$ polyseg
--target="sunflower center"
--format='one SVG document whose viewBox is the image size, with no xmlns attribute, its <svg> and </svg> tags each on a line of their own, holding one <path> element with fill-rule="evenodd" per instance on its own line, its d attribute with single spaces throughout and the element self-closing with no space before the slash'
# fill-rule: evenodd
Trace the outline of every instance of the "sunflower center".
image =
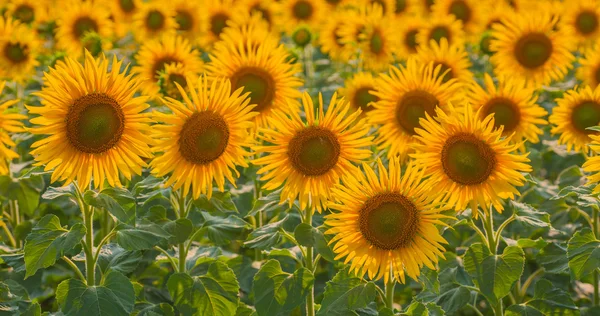
<svg viewBox="0 0 600 316">
<path fill-rule="evenodd" d="M 490 114 L 494 114 L 495 126 L 497 128 L 504 125 L 504 133 L 509 132 L 514 130 L 518 126 L 520 119 L 520 112 L 517 106 L 510 100 L 506 98 L 500 97 L 492 99 L 485 104 L 483 109 L 483 113 L 486 117 Z"/>
<path fill-rule="evenodd" d="M 446 142 L 442 150 L 442 164 L 444 171 L 453 181 L 463 185 L 475 185 L 486 181 L 494 169 L 496 161 L 494 152 L 490 146 L 476 137 L 475 135 L 467 133 L 460 133 L 449 138 Z"/>
<path fill-rule="evenodd" d="M 231 78 L 232 85 L 234 90 L 244 87 L 244 93 L 249 92 L 250 103 L 258 105 L 252 110 L 260 112 L 270 107 L 274 99 L 275 93 L 275 83 L 273 77 L 266 71 L 260 68 L 252 67 L 248 67 L 238 70 Z"/>
<path fill-rule="evenodd" d="M 166 65 L 179 62 L 180 61 L 172 57 L 167 56 L 159 59 L 156 61 L 153 67 L 153 74 L 157 75 L 161 72 L 165 70 Z"/>
<path fill-rule="evenodd" d="M 516 44 L 514 52 L 516 58 L 521 65 L 527 68 L 532 69 L 542 66 L 549 60 L 553 50 L 553 46 L 549 37 L 542 33 L 533 33 L 521 37 Z"/>
<path fill-rule="evenodd" d="M 593 131 L 587 130 L 587 128 L 600 125 L 600 104 L 593 101 L 585 101 L 577 105 L 573 110 L 571 120 L 574 127 L 583 133 L 590 134 L 594 133 Z"/>
<path fill-rule="evenodd" d="M 449 13 L 453 15 L 458 19 L 464 22 L 465 23 L 469 21 L 471 17 L 471 10 L 464 0 L 457 0 L 453 1 L 449 8 Z"/>
<path fill-rule="evenodd" d="M 9 43 L 5 46 L 4 51 L 4 53 L 7 58 L 12 62 L 16 64 L 26 61 L 28 57 L 28 48 L 26 44 L 18 43 Z"/>
<path fill-rule="evenodd" d="M 165 23 L 165 17 L 162 12 L 161 12 L 157 10 L 152 10 L 147 14 L 146 19 L 146 26 L 151 30 L 155 30 L 153 31 L 159 30 L 163 28 Z"/>
<path fill-rule="evenodd" d="M 92 93 L 81 97 L 74 101 L 70 107 L 66 119 L 67 133 L 67 138 L 74 147 L 81 152 L 99 154 L 107 151 L 115 146 L 122 136 L 124 129 L 124 114 L 119 104 L 114 99 L 103 93 Z"/>
<path fill-rule="evenodd" d="M 417 43 L 416 38 L 418 31 L 419 30 L 412 30 L 408 32 L 407 31 L 404 41 L 405 44 L 408 49 L 413 52 L 416 52 Z"/>
<path fill-rule="evenodd" d="M 439 66 L 441 67 L 439 74 L 440 76 L 444 75 L 443 76 L 442 82 L 445 83 L 451 79 L 455 77 L 454 76 L 452 68 L 446 64 L 441 62 L 437 62 L 439 63 L 436 63 L 436 67 Z M 444 72 L 449 71 L 446 73 Z"/>
<path fill-rule="evenodd" d="M 29 23 L 33 21 L 35 17 L 35 13 L 33 9 L 33 8 L 28 5 L 24 4 L 17 7 L 14 12 L 13 15 L 14 18 L 19 20 L 24 23 Z"/>
<path fill-rule="evenodd" d="M 396 110 L 396 120 L 406 133 L 412 135 L 416 135 L 415 128 L 420 127 L 419 119 L 425 117 L 425 112 L 432 116 L 439 102 L 435 96 L 423 90 L 417 90 L 406 93 L 398 103 Z"/>
<path fill-rule="evenodd" d="M 449 29 L 445 26 L 438 26 L 432 29 L 430 36 L 430 39 L 434 39 L 438 44 L 442 38 L 446 38 L 450 43 L 450 33 Z"/>
<path fill-rule="evenodd" d="M 325 174 L 336 165 L 340 154 L 340 144 L 335 135 L 330 130 L 314 126 L 305 128 L 297 133 L 289 142 L 288 156 L 294 168 L 301 173 L 307 176 L 317 176 Z"/>
<path fill-rule="evenodd" d="M 377 30 L 375 31 L 374 31 L 369 42 L 371 51 L 375 54 L 379 54 L 383 51 L 384 47 L 384 42 L 381 33 Z"/>
<path fill-rule="evenodd" d="M 220 157 L 226 149 L 230 136 L 227 124 L 221 115 L 211 111 L 195 112 L 185 123 L 182 128 L 178 142 L 180 149 L 180 153 L 188 162 L 201 165 L 209 163 Z"/>
<path fill-rule="evenodd" d="M 396 0 L 396 2 L 395 13 L 398 14 L 404 12 L 406 8 L 406 0 Z"/>
<path fill-rule="evenodd" d="M 588 11 L 584 11 L 579 14 L 576 19 L 576 23 L 577 29 L 581 34 L 587 35 L 594 32 L 598 27 L 599 22 L 598 20 L 598 16 L 593 12 Z"/>
<path fill-rule="evenodd" d="M 410 245 L 418 231 L 419 219 L 419 214 L 415 205 L 403 195 L 396 193 L 381 193 L 368 199 L 359 212 L 359 229 L 363 237 L 372 245 L 383 250 L 393 250 L 406 247 Z"/>
<path fill-rule="evenodd" d="M 75 21 L 73 30 L 75 37 L 80 38 L 82 38 L 86 33 L 91 32 L 97 32 L 98 28 L 96 21 L 89 17 L 81 17 Z"/>
<path fill-rule="evenodd" d="M 193 28 L 194 24 L 194 20 L 192 16 L 189 12 L 181 10 L 178 10 L 176 14 L 175 19 L 178 25 L 178 30 L 185 31 L 187 31 Z"/>
<path fill-rule="evenodd" d="M 120 0 L 119 3 L 119 4 L 121 8 L 124 12 L 128 13 L 132 12 L 135 8 L 135 4 L 133 0 Z"/>
<path fill-rule="evenodd" d="M 373 87 L 362 87 L 357 90 L 355 94 L 353 99 L 353 103 L 364 111 L 372 109 L 372 108 L 368 106 L 371 102 L 376 102 L 380 99 L 377 96 L 373 95 L 368 91 L 373 90 Z"/>
<path fill-rule="evenodd" d="M 300 0 L 295 3 L 292 8 L 293 14 L 297 19 L 302 20 L 309 20 L 313 13 L 313 8 L 310 2 Z"/>
<path fill-rule="evenodd" d="M 223 30 L 227 25 L 227 21 L 229 20 L 229 16 L 223 13 L 218 13 L 214 15 L 213 15 L 210 20 L 211 24 L 211 31 L 215 36 L 219 36 Z"/>
<path fill-rule="evenodd" d="M 298 46 L 303 47 L 309 44 L 310 42 L 312 37 L 310 31 L 307 29 L 302 27 L 298 29 L 293 33 L 292 38 L 293 40 Z"/>
</svg>

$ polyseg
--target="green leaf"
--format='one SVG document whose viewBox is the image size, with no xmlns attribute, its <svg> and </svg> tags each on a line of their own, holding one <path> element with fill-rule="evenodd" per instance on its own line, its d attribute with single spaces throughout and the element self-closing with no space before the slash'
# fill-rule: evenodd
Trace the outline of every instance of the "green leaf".
<svg viewBox="0 0 600 316">
<path fill-rule="evenodd" d="M 247 216 L 254 216 L 260 212 L 267 212 L 279 206 L 281 189 L 274 191 L 265 196 L 261 197 L 255 201 L 252 210 L 248 212 Z"/>
<path fill-rule="evenodd" d="M 208 267 L 207 274 L 193 277 L 184 273 L 176 273 L 171 276 L 167 283 L 167 287 L 176 307 L 182 315 L 220 315 L 227 316 L 234 315 L 237 309 L 239 300 L 238 296 L 239 286 L 234 274 L 232 270 L 223 263 L 218 261 L 213 261 Z"/>
<path fill-rule="evenodd" d="M 446 287 L 442 287 L 440 291 L 440 295 L 435 298 L 435 303 L 441 307 L 446 313 L 451 314 L 461 309 L 471 301 L 471 294 L 470 290 L 463 286 L 450 286 Z"/>
<path fill-rule="evenodd" d="M 580 231 L 576 232 L 574 236 L 569 240 L 567 250 L 569 263 L 568 264 L 576 279 L 580 280 L 584 277 L 590 274 L 596 269 L 600 267 L 600 240 L 596 239 L 593 233 L 590 229 L 587 228 Z"/>
<path fill-rule="evenodd" d="M 583 174 L 580 167 L 578 165 L 574 165 L 564 170 L 560 173 L 556 182 L 561 190 L 562 189 L 568 186 L 580 186 L 583 178 Z"/>
<path fill-rule="evenodd" d="M 523 272 L 525 259 L 523 250 L 519 247 L 513 246 L 506 247 L 502 255 L 490 255 L 488 250 L 482 243 L 477 243 L 469 247 L 464 257 L 464 263 L 466 271 L 472 276 L 474 282 L 492 305 L 497 305 L 499 301 L 509 293 L 512 287 L 520 278 Z"/>
<path fill-rule="evenodd" d="M 136 211 L 136 199 L 129 191 L 123 188 L 114 188 L 110 187 L 98 192 L 89 190 L 84 193 L 84 201 L 89 205 L 109 211 L 114 216 L 121 222 L 131 225 L 135 225 Z"/>
<path fill-rule="evenodd" d="M 560 245 L 554 243 L 550 243 L 541 250 L 538 254 L 536 258 L 538 263 L 544 267 L 546 273 L 552 273 L 559 274 L 563 273 L 568 272 L 569 268 L 569 260 L 567 254 L 567 249 Z"/>
<path fill-rule="evenodd" d="M 521 238 L 517 240 L 516 245 L 522 248 L 531 248 L 542 249 L 548 245 L 547 241 L 540 237 L 534 240 L 529 238 Z"/>
<path fill-rule="evenodd" d="M 169 221 L 163 225 L 163 229 L 168 233 L 172 235 L 169 239 L 169 243 L 173 244 L 177 244 L 185 242 L 189 238 L 192 233 L 194 228 L 192 221 L 186 218 L 180 218 L 174 221 Z"/>
<path fill-rule="evenodd" d="M 223 217 L 213 216 L 207 213 L 203 213 L 202 215 L 205 219 L 203 227 L 207 229 L 209 239 L 217 245 L 227 245 L 233 240 L 239 239 L 243 232 L 251 227 L 247 222 L 235 215 L 231 214 L 225 218 Z"/>
<path fill-rule="evenodd" d="M 232 212 L 239 213 L 236 206 L 231 197 L 231 193 L 225 192 L 213 191 L 211 199 L 208 199 L 206 195 L 201 195 L 194 203 L 197 207 L 208 212 L 213 213 L 227 214 Z"/>
<path fill-rule="evenodd" d="M 16 200 L 18 203 L 20 212 L 28 215 L 32 215 L 39 204 L 41 193 L 45 186 L 45 183 L 41 175 L 32 175 L 20 178 L 11 178 L 7 176 L 0 176 L 0 191 L 8 200 Z"/>
<path fill-rule="evenodd" d="M 524 225 L 531 227 L 540 228 L 551 227 L 550 215 L 548 213 L 539 211 L 535 209 L 529 205 L 522 203 L 511 201 L 511 204 L 513 208 L 516 221 L 520 222 Z"/>
<path fill-rule="evenodd" d="M 121 223 L 116 228 L 116 239 L 118 244 L 126 250 L 141 250 L 150 249 L 162 241 L 171 237 L 171 235 L 158 225 L 146 221 L 139 223 L 134 227 Z"/>
<path fill-rule="evenodd" d="M 60 283 L 57 289 L 56 298 L 60 306 L 63 313 L 70 316 L 120 316 L 118 315 L 128 316 L 132 312 L 134 307 L 135 295 L 133 286 L 129 279 L 119 272 L 112 271 L 104 276 L 104 282 L 98 286 L 89 286 L 77 279 L 69 279 Z"/>
<path fill-rule="evenodd" d="M 326 282 L 324 295 L 320 308 L 317 315 L 350 315 L 358 309 L 366 307 L 371 302 L 375 300 L 377 293 L 375 284 L 371 282 L 366 282 L 354 275 L 350 275 L 346 269 L 343 269 L 338 272 L 331 281 Z"/>
<path fill-rule="evenodd" d="M 240 302 L 236 311 L 236 312 L 235 316 L 249 316 L 256 315 L 255 311 L 247 305 Z"/>
<path fill-rule="evenodd" d="M 535 285 L 534 297 L 529 301 L 523 304 L 510 306 L 506 311 L 506 315 L 559 315 L 564 316 L 579 315 L 578 307 L 575 304 L 569 294 L 553 285 L 549 280 L 541 279 Z"/>
<path fill-rule="evenodd" d="M 423 284 L 423 288 L 434 293 L 439 293 L 440 291 L 440 283 L 438 277 L 438 272 L 437 270 L 433 270 L 426 267 L 423 267 L 420 274 L 418 280 Z"/>
<path fill-rule="evenodd" d="M 128 251 L 118 246 L 117 244 L 112 243 L 102 247 L 99 254 L 98 260 L 98 264 L 102 272 L 105 273 L 109 270 L 117 271 L 123 274 L 127 274 L 134 271 L 142 259 L 142 255 L 141 251 Z"/>
<path fill-rule="evenodd" d="M 75 187 L 73 183 L 71 183 L 67 186 L 61 187 L 48 187 L 46 191 L 42 194 L 42 198 L 48 200 L 50 200 L 65 196 L 71 198 L 75 199 L 76 197 L 76 191 Z"/>
<path fill-rule="evenodd" d="M 244 244 L 245 245 L 250 248 L 256 248 L 265 250 L 270 248 L 274 246 L 280 242 L 281 238 L 280 230 L 287 219 L 289 215 L 286 215 L 282 220 L 265 225 L 251 232 L 248 237 Z"/>
<path fill-rule="evenodd" d="M 294 231 L 294 235 L 299 244 L 303 246 L 310 246 L 312 247 L 315 243 L 316 240 L 315 235 L 315 228 L 305 223 L 300 223 L 296 228 Z"/>
<path fill-rule="evenodd" d="M 445 315 L 444 310 L 439 306 L 433 303 L 424 304 L 420 302 L 414 302 L 408 306 L 405 313 L 400 314 L 402 315 L 413 316 L 441 316 Z"/>
<path fill-rule="evenodd" d="M 305 268 L 298 268 L 293 275 L 282 271 L 279 261 L 273 260 L 268 260 L 261 268 L 255 276 L 253 289 L 256 312 L 260 316 L 287 315 L 295 308 L 303 303 L 306 296 L 313 285 L 314 279 L 313 273 Z"/>
<path fill-rule="evenodd" d="M 69 230 L 61 227 L 59 218 L 54 215 L 45 215 L 33 229 L 31 233 L 27 236 L 24 249 L 25 256 L 24 256 L 26 271 L 25 279 L 35 274 L 38 269 L 51 266 L 66 252 L 78 245 L 86 232 L 85 228 L 81 223 L 76 224 Z"/>
</svg>

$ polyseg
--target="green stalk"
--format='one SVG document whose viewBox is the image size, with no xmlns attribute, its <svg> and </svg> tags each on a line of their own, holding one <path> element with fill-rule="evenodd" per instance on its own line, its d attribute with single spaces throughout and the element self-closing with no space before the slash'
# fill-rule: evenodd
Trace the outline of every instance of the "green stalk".
<svg viewBox="0 0 600 316">
<path fill-rule="evenodd" d="M 493 218 L 493 209 L 490 207 L 489 211 L 483 213 L 482 218 L 487 238 L 488 247 L 493 256 L 497 254 L 497 249 L 499 237 L 496 240 L 495 236 Z M 503 311 L 502 300 L 500 299 L 497 305 L 494 306 L 494 314 L 497 316 L 503 316 Z"/>
<path fill-rule="evenodd" d="M 255 177 L 254 182 L 255 196 L 255 200 L 257 200 L 260 198 L 261 194 L 260 182 Z M 259 211 L 256 216 L 256 224 L 255 229 L 257 229 L 263 226 L 263 216 L 262 211 Z M 256 248 L 255 251 L 255 261 L 261 261 L 262 259 L 262 254 L 261 250 Z"/>
<path fill-rule="evenodd" d="M 74 262 L 67 257 L 63 255 L 62 259 L 68 264 L 79 279 L 85 282 L 86 280 L 86 279 Z"/>
<path fill-rule="evenodd" d="M 75 187 L 77 196 L 77 201 L 84 220 L 84 226 L 86 227 L 86 231 L 85 240 L 83 245 L 83 249 L 85 254 L 86 276 L 88 286 L 95 286 L 95 257 L 93 251 L 94 244 L 93 243 L 93 218 L 94 208 L 86 204 L 83 198 L 81 190 L 76 182 L 73 183 Z"/>
<path fill-rule="evenodd" d="M 182 273 L 186 273 L 186 268 L 187 248 L 185 242 L 178 244 L 179 254 L 178 271 Z M 181 190 L 177 196 L 178 200 L 178 204 L 179 218 L 187 218 L 186 209 L 186 197 Z"/>
<path fill-rule="evenodd" d="M 393 311 L 394 292 L 395 284 L 396 286 L 396 281 L 391 278 L 391 275 L 390 278 L 385 284 L 385 305 Z"/>
<path fill-rule="evenodd" d="M 600 303 L 599 282 L 599 274 L 598 269 L 595 269 L 593 273 L 593 280 L 594 284 L 593 285 L 594 289 L 593 304 L 594 306 L 598 306 Z M 593 229 L 594 235 L 597 239 L 599 236 L 599 228 L 598 230 L 599 213 L 597 208 L 593 208 L 593 225 L 592 229 Z"/>
<path fill-rule="evenodd" d="M 314 301 L 314 285 L 310 289 L 308 294 L 306 298 L 306 304 L 307 316 L 315 316 Z M 305 268 L 310 271 L 314 271 L 313 260 L 313 246 L 307 246 L 306 249 L 305 264 Z M 305 210 L 305 214 L 304 223 L 312 226 L 312 210 L 308 209 L 309 210 Z"/>
<path fill-rule="evenodd" d="M 0 225 L 4 231 L 8 239 L 10 245 L 14 248 L 18 247 L 15 239 L 12 234 L 8 228 L 5 223 L 0 223 Z"/>
</svg>

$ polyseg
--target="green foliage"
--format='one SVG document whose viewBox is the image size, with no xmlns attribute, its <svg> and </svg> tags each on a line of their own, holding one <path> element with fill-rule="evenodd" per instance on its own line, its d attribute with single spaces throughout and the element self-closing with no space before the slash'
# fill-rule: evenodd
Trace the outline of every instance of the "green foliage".
<svg viewBox="0 0 600 316">
<path fill-rule="evenodd" d="M 345 270 L 340 270 L 331 281 L 328 281 L 325 288 L 324 297 L 321 303 L 321 307 L 316 315 L 347 315 L 352 313 L 361 308 L 365 308 L 370 302 L 374 300 L 377 294 L 375 284 L 371 282 L 366 282 L 360 278 L 351 275 Z"/>
</svg>

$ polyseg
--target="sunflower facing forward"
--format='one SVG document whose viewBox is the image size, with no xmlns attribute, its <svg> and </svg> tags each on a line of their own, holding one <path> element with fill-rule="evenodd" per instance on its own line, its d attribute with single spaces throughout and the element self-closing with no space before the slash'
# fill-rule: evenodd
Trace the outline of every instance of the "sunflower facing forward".
<svg viewBox="0 0 600 316">
<path fill-rule="evenodd" d="M 565 27 L 569 29 L 570 33 L 573 34 L 579 44 L 584 47 L 586 46 L 590 46 L 596 42 L 600 36 L 600 3 L 595 0 L 571 0 L 564 6 L 565 12 L 561 16 L 561 27 Z"/>
<path fill-rule="evenodd" d="M 22 82 L 31 78 L 31 75 L 35 72 L 35 68 L 39 63 L 36 59 L 42 44 L 34 30 L 19 22 L 10 18 L 6 19 L 0 17 L 0 76 L 18 82 Z"/>
<path fill-rule="evenodd" d="M 578 60 L 581 66 L 577 69 L 577 77 L 584 82 L 582 84 L 588 85 L 594 88 L 600 84 L 600 52 L 599 47 L 595 47 L 595 49 L 590 49 L 586 52 L 584 57 Z"/>
<path fill-rule="evenodd" d="M 433 11 L 434 15 L 452 15 L 457 19 L 461 21 L 465 31 L 470 35 L 479 35 L 485 25 L 483 20 L 485 12 L 489 11 L 488 2 L 475 0 L 437 0 L 433 6 Z"/>
<path fill-rule="evenodd" d="M 373 104 L 379 100 L 379 97 L 375 96 L 371 91 L 375 90 L 376 81 L 372 74 L 368 72 L 360 72 L 355 74 L 344 82 L 344 88 L 339 92 L 350 104 L 353 110 L 360 109 L 365 113 L 373 109 Z"/>
<path fill-rule="evenodd" d="M 446 38 L 450 45 L 462 46 L 465 42 L 465 33 L 461 21 L 456 19 L 453 15 L 447 15 L 444 14 L 440 15 L 434 15 L 429 22 L 424 24 L 417 35 L 417 43 L 420 45 L 428 45 L 432 39 L 439 43 L 442 38 Z"/>
<path fill-rule="evenodd" d="M 574 57 L 570 52 L 573 42 L 570 35 L 561 29 L 555 30 L 558 16 L 551 16 L 547 11 L 519 15 L 513 15 L 499 23 L 494 23 L 490 48 L 495 54 L 490 58 L 494 66 L 494 71 L 497 76 L 517 76 L 527 82 L 528 86 L 538 88 L 555 80 L 561 80 L 570 68 Z"/>
<path fill-rule="evenodd" d="M 252 107 L 246 94 L 242 94 L 242 89 L 231 91 L 231 83 L 225 79 L 208 81 L 207 77 L 203 75 L 194 80 L 189 80 L 187 84 L 189 93 L 179 87 L 184 102 L 169 98 L 162 101 L 173 113 L 156 113 L 156 120 L 164 124 L 154 126 L 154 137 L 158 140 L 153 150 L 159 153 L 151 163 L 153 173 L 160 177 L 171 174 L 164 186 L 173 186 L 174 191 L 183 187 L 183 194 L 187 195 L 191 191 L 194 199 L 198 199 L 201 194 L 205 194 L 210 198 L 212 194 L 213 182 L 223 192 L 226 179 L 235 186 L 234 176 L 240 176 L 234 166 L 247 167 L 246 158 L 250 153 L 243 148 L 251 145 L 247 130 L 253 126 L 252 117 L 256 114 L 251 111 Z"/>
<path fill-rule="evenodd" d="M 405 284 L 405 274 L 416 280 L 423 265 L 434 270 L 439 257 L 443 257 L 445 239 L 440 235 L 437 225 L 442 224 L 441 219 L 449 217 L 441 214 L 440 191 L 426 186 L 422 180 L 425 173 L 412 162 L 403 172 L 399 159 L 391 159 L 388 171 L 378 159 L 378 176 L 368 164 L 363 163 L 364 174 L 358 169 L 342 179 L 343 184 L 336 185 L 332 191 L 332 202 L 328 204 L 331 209 L 338 211 L 326 216 L 325 225 L 331 228 L 325 233 L 334 235 L 329 243 L 333 245 L 333 250 L 337 255 L 335 259 L 346 257 L 345 263 L 351 262 L 350 269 L 362 278 L 366 273 L 370 279 L 377 280 L 383 278 L 386 285 L 390 277 Z"/>
<path fill-rule="evenodd" d="M 532 171 L 526 154 L 515 154 L 519 144 L 511 144 L 511 137 L 502 137 L 502 129 L 494 128 L 494 119 L 492 115 L 480 120 L 482 109 L 475 111 L 467 104 L 460 111 L 450 105 L 446 110 L 437 109 L 435 120 L 428 113 L 426 119 L 421 120 L 421 128 L 416 129 L 418 143 L 414 146 L 417 152 L 410 155 L 425 168 L 428 178 L 428 185 L 434 187 L 439 191 L 446 192 L 446 204 L 461 213 L 469 205 L 473 216 L 477 217 L 478 205 L 486 212 L 492 204 L 499 213 L 504 209 L 500 199 L 511 198 L 520 194 L 515 187 L 524 185 L 525 179 L 521 172 Z"/>
<path fill-rule="evenodd" d="M 554 134 L 560 134 L 559 141 L 560 144 L 566 144 L 567 150 L 584 151 L 588 150 L 587 146 L 592 140 L 589 135 L 598 133 L 587 128 L 600 125 L 600 85 L 593 89 L 588 86 L 573 89 L 565 92 L 563 97 L 556 100 L 558 105 L 554 108 L 549 120 L 554 126 L 551 131 Z"/>
<path fill-rule="evenodd" d="M 5 15 L 7 17 L 11 17 L 17 20 L 24 24 L 28 24 L 32 25 L 37 26 L 38 23 L 45 21 L 48 17 L 48 1 L 42 0 L 13 0 L 8 2 Z"/>
<path fill-rule="evenodd" d="M 20 156 L 8 147 L 14 147 L 16 145 L 10 136 L 10 133 L 24 132 L 22 120 L 27 119 L 27 116 L 20 114 L 12 109 L 12 106 L 19 102 L 19 99 L 3 102 L 5 103 L 0 104 L 0 176 L 8 174 L 9 171 L 7 162 Z M 5 85 L 3 80 L 0 84 L 0 92 L 2 92 Z"/>
<path fill-rule="evenodd" d="M 592 151 L 594 155 L 588 156 L 586 162 L 582 166 L 585 171 L 592 174 L 587 176 L 588 184 L 596 184 L 593 191 L 595 193 L 599 193 L 600 191 L 600 135 L 589 135 L 592 140 L 589 145 L 590 151 Z"/>
<path fill-rule="evenodd" d="M 520 145 L 519 150 L 525 151 L 524 141 L 526 140 L 532 143 L 539 143 L 539 136 L 544 132 L 537 126 L 548 124 L 543 118 L 548 113 L 542 107 L 536 104 L 537 96 L 534 89 L 527 88 L 523 82 L 517 79 L 509 78 L 501 78 L 496 86 L 491 76 L 485 73 L 484 82 L 484 88 L 474 82 L 470 87 L 469 101 L 475 111 L 479 112 L 481 121 L 490 114 L 494 114 L 494 124 L 496 128 L 503 126 L 503 136 L 508 137 L 514 134 L 511 139 L 512 143 Z"/>
<path fill-rule="evenodd" d="M 157 39 L 163 37 L 170 37 L 174 36 L 178 24 L 175 18 L 176 13 L 172 6 L 162 1 L 152 0 L 154 1 L 144 2 L 136 12 L 133 17 L 133 32 L 137 42 L 142 43 L 148 40 Z"/>
<path fill-rule="evenodd" d="M 37 125 L 29 130 L 34 134 L 47 136 L 32 145 L 32 154 L 37 161 L 36 165 L 43 165 L 46 171 L 53 170 L 51 181 L 65 180 L 64 186 L 76 180 L 81 188 L 87 188 L 92 180 L 95 188 L 102 188 L 106 179 L 110 186 L 121 186 L 119 175 L 123 175 L 127 179 L 131 179 L 132 174 L 139 175 L 146 164 L 143 159 L 152 157 L 149 145 L 153 141 L 149 138 L 151 118 L 144 111 L 149 107 L 146 103 L 146 97 L 133 97 L 139 85 L 137 79 L 120 71 L 122 63 L 114 57 L 111 63 L 103 56 L 96 60 L 86 51 L 84 65 L 69 57 L 59 62 L 45 74 L 45 85 L 41 91 L 34 94 L 42 99 L 42 106 L 28 106 L 29 113 L 41 115 L 31 119 L 31 123 Z"/>
<path fill-rule="evenodd" d="M 321 21 L 322 16 L 326 13 L 327 9 L 322 0 L 282 0 L 279 4 L 277 20 L 276 24 L 282 29 L 286 31 L 289 34 L 300 25 L 304 24 L 315 28 Z"/>
<path fill-rule="evenodd" d="M 424 65 L 432 63 L 436 66 L 441 66 L 441 73 L 445 73 L 443 80 L 444 83 L 453 78 L 457 80 L 461 84 L 468 84 L 472 82 L 474 77 L 470 70 L 471 64 L 468 55 L 463 46 L 450 46 L 446 38 L 441 38 L 438 44 L 435 40 L 431 40 L 429 45 L 426 46 L 422 45 L 417 50 L 416 58 L 419 63 Z"/>
<path fill-rule="evenodd" d="M 274 111 L 270 119 L 271 129 L 261 129 L 260 137 L 266 145 L 254 146 L 254 152 L 265 155 L 253 160 L 253 164 L 263 167 L 256 172 L 262 175 L 261 180 L 268 182 L 263 186 L 267 190 L 273 190 L 283 185 L 281 196 L 281 203 L 288 201 L 290 205 L 298 198 L 301 210 L 311 209 L 320 211 L 325 208 L 331 187 L 337 183 L 342 175 L 352 172 L 352 163 L 356 163 L 369 157 L 371 152 L 368 148 L 371 144 L 372 137 L 366 137 L 368 127 L 364 120 L 357 120 L 362 111 L 350 111 L 350 105 L 334 93 L 326 112 L 325 112 L 321 94 L 317 110 L 307 92 L 303 94 L 302 99 L 305 116 L 305 121 L 297 111 L 292 112 Z"/>
<path fill-rule="evenodd" d="M 373 105 L 374 109 L 367 113 L 370 124 L 381 125 L 378 131 L 378 136 L 375 141 L 380 149 L 388 149 L 388 157 L 399 156 L 403 159 L 407 158 L 407 154 L 412 151 L 411 145 L 414 141 L 415 129 L 420 126 L 419 118 L 425 117 L 426 113 L 433 116 L 436 106 L 445 107 L 454 97 L 459 87 L 454 79 L 443 82 L 443 74 L 441 66 L 435 67 L 431 64 L 425 66 L 417 63 L 415 59 L 409 59 L 406 67 L 400 65 L 400 68 L 392 67 L 389 75 L 381 75 L 376 85 L 376 90 L 372 93 L 380 99 Z"/>
</svg>

